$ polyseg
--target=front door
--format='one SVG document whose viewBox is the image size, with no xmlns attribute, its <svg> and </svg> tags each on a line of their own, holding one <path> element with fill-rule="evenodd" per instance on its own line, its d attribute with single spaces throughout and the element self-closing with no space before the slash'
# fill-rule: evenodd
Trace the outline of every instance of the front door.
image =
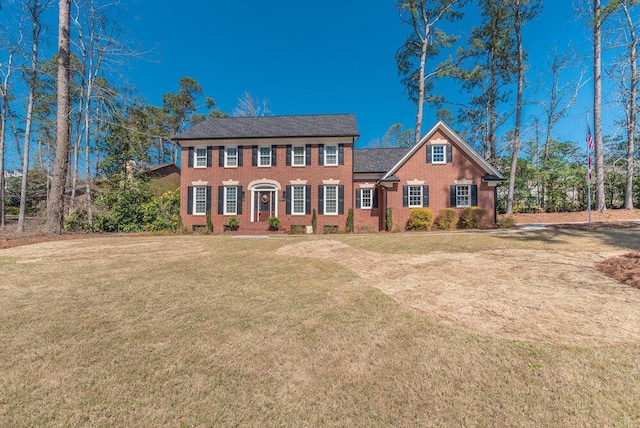
<svg viewBox="0 0 640 428">
<path fill-rule="evenodd" d="M 268 221 L 268 219 L 272 214 L 273 211 L 272 206 L 272 192 L 268 191 L 259 191 L 258 194 L 258 221 L 264 222 Z"/>
</svg>

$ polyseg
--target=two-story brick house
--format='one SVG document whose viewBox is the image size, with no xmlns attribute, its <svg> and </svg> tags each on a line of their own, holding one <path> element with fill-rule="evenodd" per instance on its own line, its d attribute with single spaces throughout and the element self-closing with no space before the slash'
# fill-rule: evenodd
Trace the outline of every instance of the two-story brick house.
<svg viewBox="0 0 640 428">
<path fill-rule="evenodd" d="M 393 208 L 394 223 L 405 224 L 411 207 L 426 206 L 434 210 L 449 206 L 461 208 L 472 205 L 484 206 L 494 220 L 495 186 L 503 181 L 503 177 L 441 121 L 412 149 L 354 149 L 354 144 L 359 134 L 354 115 L 338 115 L 278 116 L 243 118 L 211 118 L 176 136 L 182 152 L 181 195 L 181 216 L 186 227 L 195 228 L 206 224 L 206 212 L 210 211 L 214 231 L 221 231 L 232 216 L 240 220 L 241 230 L 266 231 L 269 217 L 279 217 L 281 228 L 288 229 L 293 225 L 310 226 L 313 209 L 317 214 L 318 229 L 328 226 L 345 227 L 348 210 L 353 209 L 355 230 L 383 230 L 386 207 Z"/>
</svg>

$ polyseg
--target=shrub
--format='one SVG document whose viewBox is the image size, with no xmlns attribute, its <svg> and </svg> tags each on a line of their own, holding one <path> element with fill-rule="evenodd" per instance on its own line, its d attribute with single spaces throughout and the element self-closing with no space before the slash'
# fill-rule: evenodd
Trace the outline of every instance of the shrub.
<svg viewBox="0 0 640 428">
<path fill-rule="evenodd" d="M 19 215 L 19 207 L 15 206 L 6 206 L 5 209 L 5 215 L 15 216 Z"/>
<path fill-rule="evenodd" d="M 387 231 L 392 231 L 393 227 L 392 214 L 392 210 L 391 208 L 387 208 L 386 212 L 385 221 L 385 226 Z"/>
<path fill-rule="evenodd" d="M 180 197 L 179 190 L 165 192 L 161 196 L 153 198 L 150 202 L 142 205 L 144 223 L 143 230 L 148 231 L 166 231 L 177 232 L 182 226 L 180 215 Z"/>
<path fill-rule="evenodd" d="M 340 226 L 334 225 L 324 225 L 323 228 L 323 234 L 336 234 L 340 232 L 339 227 Z"/>
<path fill-rule="evenodd" d="M 438 229 L 444 230 L 448 230 L 453 229 L 456 225 L 458 221 L 457 210 L 454 208 L 444 208 L 439 211 L 437 216 L 435 220 L 435 224 Z"/>
<path fill-rule="evenodd" d="M 516 223 L 517 223 L 515 217 L 511 215 L 500 215 L 497 220 L 497 224 L 498 228 L 505 229 L 510 229 L 514 227 L 515 227 Z"/>
<path fill-rule="evenodd" d="M 239 219 L 235 217 L 230 217 L 228 221 L 228 226 L 229 226 L 231 230 L 237 230 L 239 227 Z"/>
<path fill-rule="evenodd" d="M 213 233 L 213 225 L 211 215 L 211 211 L 212 210 L 208 209 L 206 211 L 206 233 Z"/>
<path fill-rule="evenodd" d="M 312 228 L 314 235 L 317 231 L 317 216 L 316 209 L 313 209 L 312 212 Z"/>
<path fill-rule="evenodd" d="M 410 210 L 410 214 L 409 219 L 407 223 L 407 230 L 427 230 L 431 228 L 433 221 L 433 213 L 430 209 L 426 208 L 414 208 Z"/>
<path fill-rule="evenodd" d="M 306 229 L 305 225 L 291 225 L 290 228 L 290 233 L 293 234 L 304 234 Z"/>
<path fill-rule="evenodd" d="M 475 206 L 471 206 L 464 209 L 461 215 L 461 220 L 463 228 L 468 229 L 480 229 L 486 227 L 488 216 L 487 211 L 483 208 Z"/>
<path fill-rule="evenodd" d="M 269 229 L 272 231 L 277 231 L 279 228 L 280 221 L 278 217 L 274 216 L 268 218 Z"/>
<path fill-rule="evenodd" d="M 353 232 L 354 226 L 354 212 L 352 208 L 351 207 L 348 211 L 347 219 L 346 221 L 345 232 L 348 233 Z"/>
<path fill-rule="evenodd" d="M 69 215 L 64 218 L 63 226 L 65 230 L 73 232 L 86 231 L 88 230 L 88 214 L 85 208 L 79 208 L 73 210 Z"/>
</svg>

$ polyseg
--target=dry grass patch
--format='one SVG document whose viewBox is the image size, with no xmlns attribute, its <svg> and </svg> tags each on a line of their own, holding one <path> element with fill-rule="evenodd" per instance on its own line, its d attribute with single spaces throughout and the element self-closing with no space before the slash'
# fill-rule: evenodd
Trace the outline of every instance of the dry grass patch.
<svg viewBox="0 0 640 428">
<path fill-rule="evenodd" d="M 459 235 L 450 243 L 420 236 L 405 237 L 405 243 L 388 242 L 388 234 L 365 237 L 340 236 L 328 244 L 317 238 L 234 239 L 210 236 L 140 237 L 66 241 L 0 250 L 0 426 L 384 426 L 503 425 L 534 426 L 637 425 L 640 421 L 640 347 L 630 339 L 613 346 L 566 343 L 508 340 L 489 331 L 480 334 L 462 324 L 449 323 L 436 312 L 411 309 L 397 292 L 392 298 L 368 284 L 386 278 L 400 290 L 405 273 L 437 279 L 443 265 L 424 265 L 427 256 L 442 261 L 449 244 L 457 265 L 464 265 L 480 245 L 472 235 Z M 521 260 L 527 258 L 522 249 L 531 246 L 541 253 L 547 245 L 565 253 L 571 247 L 614 253 L 620 249 L 604 238 L 588 235 L 525 240 L 514 235 L 484 237 L 486 255 L 496 261 L 511 256 L 510 247 Z M 388 249 L 382 260 L 371 257 L 356 268 L 354 256 L 368 248 Z M 564 279 L 570 283 L 585 263 L 577 255 Z M 398 253 L 417 253 L 416 259 Z M 564 269 L 549 262 L 548 269 Z M 301 252 L 316 258 L 300 258 Z M 486 279 L 486 271 L 474 275 Z M 522 278 L 523 284 L 537 280 Z"/>
</svg>

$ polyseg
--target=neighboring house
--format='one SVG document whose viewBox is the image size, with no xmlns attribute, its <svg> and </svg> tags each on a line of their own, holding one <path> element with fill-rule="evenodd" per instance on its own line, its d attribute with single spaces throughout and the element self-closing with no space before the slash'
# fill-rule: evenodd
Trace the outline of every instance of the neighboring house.
<svg viewBox="0 0 640 428">
<path fill-rule="evenodd" d="M 210 211 L 215 232 L 222 230 L 232 216 L 240 219 L 241 230 L 266 232 L 268 217 L 279 217 L 281 228 L 288 230 L 292 225 L 311 226 L 313 209 L 316 213 L 319 232 L 326 226 L 344 228 L 349 209 L 354 209 L 354 231 L 384 231 L 386 207 L 392 208 L 394 224 L 406 224 L 412 207 L 429 207 L 436 213 L 441 208 L 452 206 L 461 209 L 475 204 L 484 207 L 495 221 L 495 187 L 505 179 L 446 125 L 440 121 L 413 149 L 354 149 L 354 144 L 359 134 L 354 115 L 277 116 L 236 118 L 211 118 L 174 137 L 181 148 L 181 213 L 184 225 L 191 229 L 206 225 L 206 211 Z"/>
<path fill-rule="evenodd" d="M 146 167 L 143 174 L 149 178 L 149 184 L 151 188 L 158 197 L 168 191 L 176 191 L 180 186 L 180 168 L 173 163 L 166 163 L 168 164 L 152 165 Z"/>
</svg>

